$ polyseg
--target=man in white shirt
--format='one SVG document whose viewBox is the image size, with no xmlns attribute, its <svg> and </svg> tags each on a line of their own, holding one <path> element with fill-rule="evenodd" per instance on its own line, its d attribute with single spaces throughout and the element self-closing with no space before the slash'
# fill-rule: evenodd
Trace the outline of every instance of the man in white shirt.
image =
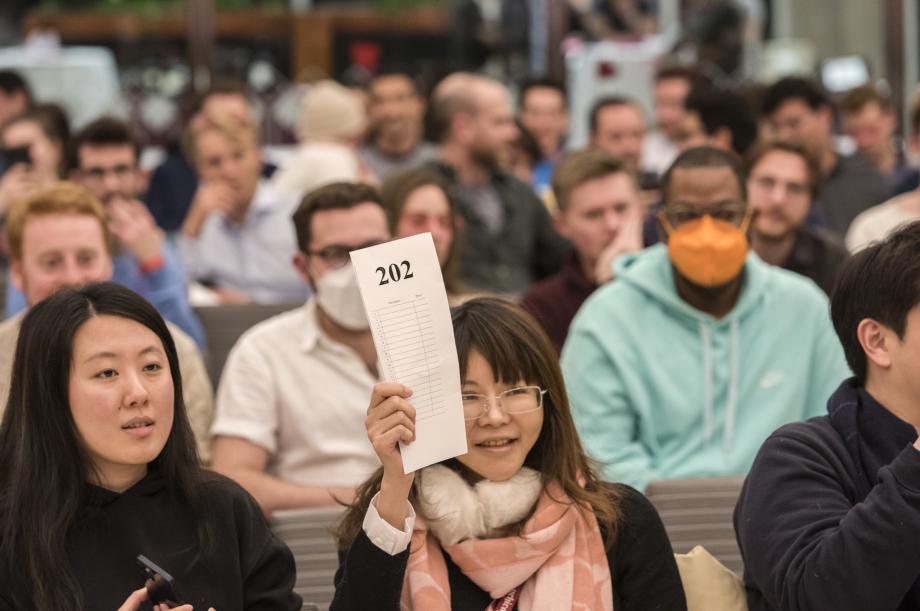
<svg viewBox="0 0 920 611">
<path fill-rule="evenodd" d="M 188 277 L 214 289 L 222 302 L 302 303 L 310 292 L 289 263 L 297 249 L 290 218 L 298 202 L 296 196 L 284 196 L 273 191 L 262 175 L 262 157 L 256 134 L 256 126 L 249 118 L 226 115 L 204 116 L 192 127 L 189 148 L 201 181 L 181 229 L 179 245 L 182 262 Z"/>
<path fill-rule="evenodd" d="M 348 252 L 390 240 L 386 216 L 375 188 L 353 183 L 333 183 L 307 195 L 293 216 L 299 251 L 294 258 L 294 266 L 305 282 L 311 284 L 316 294 L 304 306 L 262 322 L 242 336 L 230 354 L 219 386 L 215 424 L 214 468 L 239 482 L 254 496 L 266 513 L 281 509 L 334 504 L 336 500 L 350 501 L 356 486 L 364 481 L 379 464 L 366 436 L 364 421 L 371 389 L 378 379 L 377 356 Z"/>
<path fill-rule="evenodd" d="M 681 148 L 686 112 L 684 104 L 694 82 L 698 77 L 694 68 L 690 66 L 676 65 L 663 68 L 656 75 L 654 90 L 655 129 L 646 133 L 643 143 L 640 164 L 642 170 L 659 176 L 663 174 L 675 159 Z"/>
</svg>

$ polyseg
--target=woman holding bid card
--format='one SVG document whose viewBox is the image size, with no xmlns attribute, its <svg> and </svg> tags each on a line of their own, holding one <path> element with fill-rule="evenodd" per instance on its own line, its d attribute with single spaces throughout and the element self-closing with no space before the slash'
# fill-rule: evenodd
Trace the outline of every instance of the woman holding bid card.
<svg viewBox="0 0 920 611">
<path fill-rule="evenodd" d="M 163 320 L 150 303 L 126 288 L 108 283 L 63 290 L 34 306 L 24 318 L 16 348 L 8 406 L 0 426 L 0 610 L 65 610 L 135 611 L 153 604 L 156 610 L 174 607 L 186 611 L 263 609 L 300 611 L 301 599 L 292 592 L 296 571 L 290 551 L 273 535 L 253 499 L 235 483 L 201 468 L 185 411 L 175 345 Z"/>
<path fill-rule="evenodd" d="M 533 319 L 518 307 L 499 299 L 481 298 L 467 302 L 451 311 L 460 366 L 468 453 L 405 476 L 397 443 L 414 441 L 415 416 L 411 389 L 386 381 L 375 385 L 366 421 L 368 436 L 384 466 L 358 490 L 356 503 L 347 511 L 337 530 L 340 547 L 347 549 L 337 575 L 333 611 L 368 609 L 550 611 L 574 609 L 643 611 L 687 609 L 672 549 L 655 510 L 641 494 L 626 486 L 601 483 L 584 453 L 573 424 L 555 350 Z"/>
</svg>

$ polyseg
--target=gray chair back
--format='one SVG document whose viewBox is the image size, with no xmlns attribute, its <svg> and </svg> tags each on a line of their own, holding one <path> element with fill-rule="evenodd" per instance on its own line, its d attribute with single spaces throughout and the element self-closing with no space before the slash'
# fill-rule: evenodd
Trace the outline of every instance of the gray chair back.
<svg viewBox="0 0 920 611">
<path fill-rule="evenodd" d="M 195 308 L 195 312 L 203 326 L 207 342 L 206 361 L 212 385 L 217 388 L 220 376 L 229 352 L 241 335 L 252 326 L 266 319 L 299 306 L 295 304 L 228 304 L 216 306 L 204 306 Z"/>
<path fill-rule="evenodd" d="M 732 516 L 744 477 L 714 477 L 661 480 L 650 483 L 645 493 L 661 517 L 675 553 L 686 553 L 696 545 L 702 545 L 723 564 L 740 575 L 744 569 L 733 526 Z"/>
<path fill-rule="evenodd" d="M 286 543 L 293 553 L 297 570 L 295 589 L 303 598 L 305 611 L 313 606 L 321 611 L 327 611 L 334 594 L 334 575 L 339 564 L 337 549 L 330 530 L 344 510 L 339 507 L 279 511 L 274 512 L 271 521 L 271 528 L 279 538 Z"/>
</svg>

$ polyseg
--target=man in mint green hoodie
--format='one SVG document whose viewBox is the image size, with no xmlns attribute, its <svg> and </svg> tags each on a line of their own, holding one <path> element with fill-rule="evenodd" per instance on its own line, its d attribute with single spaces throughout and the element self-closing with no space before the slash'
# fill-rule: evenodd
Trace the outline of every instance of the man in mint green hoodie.
<svg viewBox="0 0 920 611">
<path fill-rule="evenodd" d="M 601 462 L 603 477 L 642 489 L 657 479 L 745 474 L 761 444 L 778 426 L 821 414 L 827 398 L 850 373 L 829 318 L 827 297 L 810 280 L 762 262 L 748 247 L 746 232 L 751 217 L 745 202 L 745 183 L 740 159 L 734 153 L 701 146 L 682 153 L 667 172 L 662 185 L 664 208 L 658 219 L 668 241 L 615 261 L 615 280 L 594 292 L 575 317 L 562 353 L 562 366 L 572 403 L 575 421 L 589 454 Z"/>
</svg>

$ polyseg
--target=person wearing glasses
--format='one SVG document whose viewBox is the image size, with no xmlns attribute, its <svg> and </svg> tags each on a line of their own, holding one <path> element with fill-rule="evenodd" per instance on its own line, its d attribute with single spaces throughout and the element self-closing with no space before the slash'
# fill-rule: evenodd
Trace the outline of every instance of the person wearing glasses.
<svg viewBox="0 0 920 611">
<path fill-rule="evenodd" d="M 102 117 L 87 125 L 75 135 L 71 143 L 75 165 L 70 174 L 70 180 L 82 186 L 104 205 L 108 230 L 114 239 L 112 280 L 137 292 L 149 300 L 163 316 L 193 338 L 200 347 L 204 347 L 204 332 L 188 301 L 186 282 L 177 254 L 167 241 L 145 205 L 138 198 L 144 189 L 145 178 L 139 166 L 140 143 L 126 122 L 110 117 Z M 26 296 L 10 283 L 6 295 L 6 311 L 8 318 L 28 307 Z"/>
<path fill-rule="evenodd" d="M 374 385 L 366 418 L 366 434 L 382 465 L 358 490 L 356 498 L 336 528 L 342 562 L 335 577 L 336 591 L 330 611 L 409 609 L 419 611 L 590 609 L 595 611 L 686 610 L 685 597 L 669 541 L 654 507 L 632 487 L 602 483 L 581 445 L 573 423 L 555 349 L 535 320 L 518 306 L 496 298 L 473 298 L 452 310 L 468 448 L 468 453 L 405 475 L 398 444 L 414 442 L 415 414 L 412 389 L 391 380 Z"/>
<path fill-rule="evenodd" d="M 815 284 L 796 274 L 765 264 L 750 250 L 746 234 L 752 217 L 746 202 L 743 163 L 735 153 L 706 146 L 683 151 L 662 179 L 663 208 L 658 218 L 665 242 L 617 260 L 613 282 L 593 293 L 575 317 L 561 355 L 562 368 L 573 399 L 573 415 L 589 454 L 601 462 L 604 479 L 625 482 L 641 490 L 658 479 L 744 474 L 748 470 L 762 441 L 780 425 L 818 415 L 825 399 L 849 372 L 830 323 L 827 298 Z"/>
<path fill-rule="evenodd" d="M 817 197 L 821 180 L 820 165 L 803 146 L 789 141 L 774 140 L 760 143 L 753 148 L 747 158 L 747 186 L 749 203 L 755 214 L 751 223 L 751 247 L 763 261 L 796 272 L 813 280 L 826 294 L 830 295 L 839 270 L 849 254 L 841 241 L 827 229 L 808 226 L 806 222 L 813 203 Z"/>
<path fill-rule="evenodd" d="M 297 250 L 289 218 L 299 202 L 298 196 L 281 193 L 262 175 L 263 159 L 258 137 L 258 126 L 250 116 L 216 108 L 211 114 L 201 113 L 189 127 L 187 148 L 198 175 L 199 183 L 177 240 L 183 268 L 190 279 L 210 288 L 220 303 L 253 303 L 301 304 L 309 295 L 308 287 L 295 272 L 290 263 Z"/>
<path fill-rule="evenodd" d="M 313 287 L 314 295 L 303 306 L 264 321 L 245 333 L 230 352 L 220 381 L 214 426 L 213 468 L 241 483 L 255 498 L 268 515 L 274 510 L 323 505 L 350 500 L 354 490 L 379 464 L 373 450 L 366 444 L 363 425 L 367 396 L 378 379 L 376 352 L 348 252 L 381 243 L 391 238 L 381 198 L 372 186 L 354 183 L 333 183 L 307 194 L 293 216 L 299 250 L 293 262 L 304 283 Z"/>
</svg>

